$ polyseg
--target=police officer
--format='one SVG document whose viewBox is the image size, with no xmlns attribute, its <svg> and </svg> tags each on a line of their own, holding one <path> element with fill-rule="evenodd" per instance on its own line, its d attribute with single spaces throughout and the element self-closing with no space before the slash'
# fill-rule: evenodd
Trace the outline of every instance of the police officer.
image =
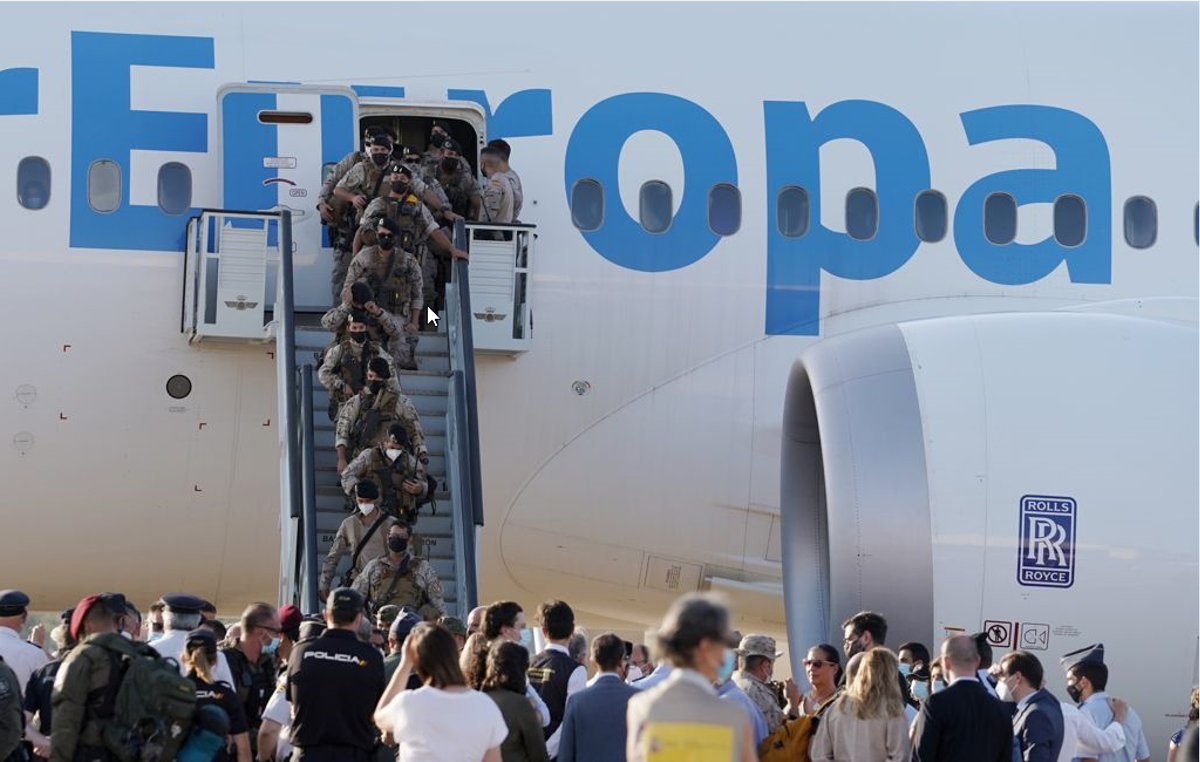
<svg viewBox="0 0 1200 762">
<path fill-rule="evenodd" d="M 150 645 L 163 657 L 179 660 L 189 632 L 199 627 L 203 619 L 201 610 L 207 602 L 203 599 L 192 595 L 180 593 L 163 595 L 164 609 L 163 614 L 165 633 Z M 226 656 L 219 652 L 214 674 L 217 681 L 234 685 L 234 680 Z M 181 664 L 181 674 L 187 676 Z"/>
<path fill-rule="evenodd" d="M 294 762 L 368 762 L 380 736 L 372 723 L 372 714 L 385 686 L 382 657 L 376 648 L 358 641 L 355 633 L 364 615 L 364 601 L 360 594 L 348 588 L 338 588 L 328 596 L 325 612 L 328 628 L 322 636 L 298 644 L 291 654 L 287 674 L 287 695 L 293 710 L 291 741 L 295 745 Z"/>
<path fill-rule="evenodd" d="M 370 340 L 367 324 L 362 318 L 352 315 L 349 319 L 349 327 L 344 340 L 330 347 L 325 354 L 318 372 L 318 380 L 331 393 L 328 412 L 330 420 L 336 420 L 338 407 L 347 399 L 355 395 L 365 386 L 368 365 L 372 359 L 379 357 L 387 363 L 392 372 L 388 386 L 399 392 L 399 386 L 391 356 L 377 342 Z"/>
<path fill-rule="evenodd" d="M 415 352 L 420 314 L 424 306 L 422 291 L 422 272 L 415 258 L 398 243 L 402 232 L 399 224 L 383 216 L 378 222 L 376 228 L 376 244 L 362 249 L 354 256 L 346 276 L 346 287 L 350 288 L 356 282 L 366 282 L 372 290 L 380 307 L 404 320 L 401 333 L 392 339 L 388 349 L 401 368 L 416 369 Z"/>
<path fill-rule="evenodd" d="M 433 621 L 445 614 L 445 608 L 442 585 L 433 568 L 425 559 L 414 556 L 410 550 L 411 528 L 405 523 L 396 523 L 389 528 L 387 553 L 369 562 L 360 575 L 354 581 L 353 588 L 360 593 L 375 607 L 390 605 L 410 607 L 426 620 Z"/>
<path fill-rule="evenodd" d="M 354 488 L 356 512 L 341 522 L 323 565 L 319 585 L 319 594 L 323 599 L 328 596 L 335 570 L 342 556 L 348 552 L 352 555 L 347 577 L 350 582 L 359 574 L 368 561 L 386 552 L 387 529 L 396 519 L 381 511 L 378 505 L 379 489 L 374 481 L 359 481 Z"/>
<path fill-rule="evenodd" d="M 32 745 L 35 756 L 49 758 L 49 737 L 51 732 L 53 687 L 57 674 L 69 652 L 76 644 L 70 633 L 70 624 L 74 608 L 63 610 L 60 616 L 62 637 L 62 646 L 55 658 L 33 672 L 26 686 L 24 701 L 25 712 L 36 724 L 27 725 L 27 739 Z"/>
<path fill-rule="evenodd" d="M 342 488 L 349 496 L 361 480 L 370 480 L 376 484 L 382 496 L 380 504 L 384 511 L 399 518 L 408 523 L 413 523 L 416 517 L 418 501 L 428 493 L 425 466 L 411 451 L 409 438 L 404 426 L 397 423 L 388 427 L 388 437 L 375 446 L 364 450 L 347 466 L 342 475 Z"/>
<path fill-rule="evenodd" d="M 111 682 L 121 679 L 112 669 L 113 661 L 108 644 L 116 641 L 115 647 L 120 648 L 122 620 L 126 615 L 126 604 L 123 596 L 115 594 L 91 595 L 81 600 L 73 611 L 70 628 L 71 637 L 80 642 L 72 649 L 57 673 L 52 698 L 51 745 L 50 762 L 112 762 L 113 756 L 105 747 L 101 734 L 103 713 L 112 711 L 111 706 L 105 707 L 102 700 L 115 687 Z"/>
<path fill-rule="evenodd" d="M 337 472 L 340 477 L 347 467 L 349 460 L 385 439 L 392 423 L 401 423 L 407 432 L 418 459 L 428 465 L 427 449 L 418 411 L 406 395 L 388 389 L 386 385 L 391 373 L 388 364 L 376 357 L 368 366 L 367 385 L 360 393 L 349 399 L 341 406 L 335 428 L 335 445 L 337 452 Z"/>
<path fill-rule="evenodd" d="M 23 696 L 27 684 L 32 673 L 49 661 L 49 655 L 40 647 L 23 639 L 20 634 L 28 619 L 28 607 L 30 600 L 26 594 L 18 590 L 2 590 L 0 594 L 0 655 L 17 676 L 18 682 L 18 695 Z"/>
<path fill-rule="evenodd" d="M 479 219 L 481 196 L 470 166 L 461 156 L 461 146 L 452 138 L 446 138 L 425 158 L 425 171 L 434 176 L 443 188 L 450 202 L 452 210 L 458 215 L 472 220 Z"/>
</svg>

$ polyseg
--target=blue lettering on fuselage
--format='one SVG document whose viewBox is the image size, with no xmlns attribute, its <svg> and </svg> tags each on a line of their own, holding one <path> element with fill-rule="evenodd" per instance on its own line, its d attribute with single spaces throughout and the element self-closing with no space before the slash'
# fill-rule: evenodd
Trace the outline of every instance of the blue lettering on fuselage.
<svg viewBox="0 0 1200 762">
<path fill-rule="evenodd" d="M 899 270 L 920 246 L 912 224 L 912 199 L 930 185 L 930 166 L 923 138 L 910 120 L 894 108 L 871 100 L 836 102 L 812 116 L 804 102 L 764 102 L 764 137 L 768 207 L 764 330 L 769 335 L 819 335 L 822 273 L 853 280 L 874 280 Z M 597 253 L 617 266 L 644 272 L 664 272 L 693 265 L 721 241 L 708 225 L 708 190 L 720 183 L 738 184 L 737 158 L 721 122 L 699 104 L 672 94 L 640 92 L 607 97 L 585 112 L 571 132 L 563 165 L 567 198 L 580 179 L 599 180 L 607 195 L 601 227 L 580 234 Z M 965 265 L 981 278 L 999 285 L 1036 283 L 1064 263 L 1071 283 L 1111 283 L 1111 169 L 1106 139 L 1094 123 L 1074 111 L 1042 105 L 1002 105 L 962 113 L 962 125 L 969 145 L 1009 139 L 1037 140 L 1055 152 L 1054 169 L 1015 168 L 978 179 L 958 198 L 952 238 Z M 184 228 L 181 217 L 165 215 L 157 206 L 129 204 L 130 156 L 133 150 L 207 152 L 208 114 L 133 110 L 130 106 L 130 68 L 136 65 L 214 69 L 214 39 L 205 37 L 72 32 L 72 164 L 70 239 L 71 247 L 182 251 Z M 683 161 L 684 193 L 668 231 L 650 234 L 626 212 L 619 196 L 618 165 L 625 141 L 640 131 L 660 131 L 676 143 Z M 861 241 L 821 225 L 820 148 L 840 138 L 857 141 L 869 151 L 874 165 L 879 215 L 877 234 Z M 1020 204 L 1051 203 L 1067 192 L 1083 198 L 1088 214 L 1086 239 L 1076 247 L 1061 246 L 1052 236 L 1038 243 L 994 245 L 983 236 L 983 199 L 995 192 L 1010 193 Z M 483 90 L 453 89 L 446 97 L 480 103 L 487 117 L 489 137 L 517 138 L 552 134 L 551 90 L 529 89 L 510 94 L 493 111 Z M 114 212 L 99 213 L 88 204 L 88 169 L 98 160 L 114 160 L 122 169 L 122 202 Z M 788 185 L 808 189 L 811 223 L 805 236 L 787 237 L 780 232 L 775 198 Z M 8 70 L 5 81 L 19 83 L 22 95 L 0 104 L 10 113 L 36 113 L 36 70 Z M 229 159 L 225 157 L 225 198 L 239 198 L 252 206 L 271 206 L 260 177 L 240 192 L 230 187 Z M 403 98 L 402 86 L 356 86 L 364 94 Z M 261 108 L 250 96 L 231 107 Z M 340 125 L 348 119 L 331 105 Z M 325 162 L 335 153 L 331 136 Z"/>
</svg>

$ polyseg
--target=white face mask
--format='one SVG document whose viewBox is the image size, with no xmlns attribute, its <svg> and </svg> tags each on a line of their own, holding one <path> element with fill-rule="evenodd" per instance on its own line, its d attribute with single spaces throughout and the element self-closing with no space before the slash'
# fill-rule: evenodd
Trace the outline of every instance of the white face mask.
<svg viewBox="0 0 1200 762">
<path fill-rule="evenodd" d="M 1004 702 L 1016 702 L 1016 699 L 1013 695 L 1007 683 L 1003 678 L 997 682 L 996 689 L 999 699 Z"/>
<path fill-rule="evenodd" d="M 358 510 L 364 515 L 368 514 L 373 511 L 375 507 L 375 503 L 358 503 Z"/>
<path fill-rule="evenodd" d="M 631 683 L 643 677 L 643 674 L 640 668 L 636 665 L 630 664 L 628 668 L 626 681 Z"/>
<path fill-rule="evenodd" d="M 397 449 L 386 449 L 385 452 L 387 456 L 390 460 L 394 461 L 402 454 L 403 450 Z"/>
</svg>

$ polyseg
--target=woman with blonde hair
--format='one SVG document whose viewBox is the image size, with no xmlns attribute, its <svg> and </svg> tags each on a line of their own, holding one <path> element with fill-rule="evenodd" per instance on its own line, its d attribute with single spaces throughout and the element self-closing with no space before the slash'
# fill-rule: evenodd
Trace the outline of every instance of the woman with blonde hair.
<svg viewBox="0 0 1200 762">
<path fill-rule="evenodd" d="M 899 670 L 899 662 L 895 654 L 886 648 L 875 648 L 861 655 L 861 662 L 842 695 L 826 711 L 813 739 L 810 754 L 812 762 L 907 762 L 911 753 L 903 699 L 896 676 Z"/>
<path fill-rule="evenodd" d="M 217 642 L 215 636 L 210 630 L 201 628 L 189 632 L 180 659 L 181 665 L 187 669 L 187 676 L 196 687 L 196 709 L 206 705 L 214 705 L 225 711 L 230 721 L 230 734 L 225 747 L 218 751 L 212 762 L 245 762 L 252 759 L 247 720 L 243 707 L 233 687 L 223 682 L 218 682 L 213 675 L 217 661 Z M 228 748 L 230 739 L 236 751 L 236 755 L 230 753 Z"/>
</svg>

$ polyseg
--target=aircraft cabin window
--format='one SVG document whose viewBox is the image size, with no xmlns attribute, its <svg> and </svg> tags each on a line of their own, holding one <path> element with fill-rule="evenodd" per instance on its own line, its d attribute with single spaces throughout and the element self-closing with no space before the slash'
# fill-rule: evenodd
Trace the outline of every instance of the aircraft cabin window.
<svg viewBox="0 0 1200 762">
<path fill-rule="evenodd" d="M 878 201 L 875 192 L 866 188 L 855 188 L 848 193 L 846 199 L 846 231 L 854 240 L 869 240 L 876 235 L 878 228 Z"/>
<path fill-rule="evenodd" d="M 926 190 L 917 195 L 914 206 L 914 218 L 915 232 L 920 240 L 926 242 L 938 242 L 945 237 L 948 226 L 947 202 L 944 194 L 934 190 Z"/>
<path fill-rule="evenodd" d="M 1124 237 L 1129 246 L 1138 249 L 1150 248 L 1155 243 L 1157 235 L 1157 212 L 1155 203 L 1149 198 L 1144 196 L 1136 196 L 1128 199 L 1125 204 L 1124 211 Z"/>
<path fill-rule="evenodd" d="M 191 205 L 192 187 L 192 178 L 190 169 L 184 164 L 176 162 L 170 162 L 161 167 L 158 174 L 158 205 L 163 212 L 169 215 L 179 215 L 188 211 Z"/>
<path fill-rule="evenodd" d="M 50 197 L 51 179 L 51 173 L 49 164 L 44 158 L 35 156 L 24 157 L 19 163 L 17 174 L 17 192 L 18 200 L 22 207 L 32 210 L 40 210 L 47 205 Z"/>
<path fill-rule="evenodd" d="M 583 179 L 578 181 L 572 186 L 570 204 L 571 208 L 572 222 L 579 230 L 587 232 L 594 231 L 600 228 L 603 222 L 604 202 L 603 188 L 598 181 L 591 179 Z"/>
<path fill-rule="evenodd" d="M 122 186 L 121 168 L 115 161 L 103 159 L 93 162 L 88 169 L 88 203 L 96 212 L 107 213 L 115 210 L 121 205 Z"/>
<path fill-rule="evenodd" d="M 1058 197 L 1054 204 L 1053 222 L 1055 240 L 1064 247 L 1076 247 L 1080 245 L 1086 240 L 1087 226 L 1086 204 L 1081 197 L 1071 194 L 1067 194 Z"/>
<path fill-rule="evenodd" d="M 735 186 L 728 184 L 718 184 L 712 188 L 709 195 L 708 216 L 709 226 L 713 233 L 722 236 L 731 236 L 739 230 L 741 219 L 741 201 L 740 192 Z"/>
<path fill-rule="evenodd" d="M 781 235 L 790 238 L 798 238 L 806 235 L 809 225 L 809 198 L 807 193 L 802 187 L 790 186 L 782 189 L 777 198 L 777 226 Z"/>
<path fill-rule="evenodd" d="M 1017 205 L 1014 197 L 1006 193 L 993 193 L 986 197 L 984 203 L 984 230 L 987 240 L 991 243 L 997 245 L 1007 245 L 1015 239 L 1017 227 Z"/>
<path fill-rule="evenodd" d="M 662 233 L 667 231 L 671 226 L 673 215 L 673 203 L 672 192 L 669 186 L 661 181 L 647 181 L 641 188 L 639 195 L 639 214 L 640 222 L 644 230 L 651 233 Z"/>
</svg>

